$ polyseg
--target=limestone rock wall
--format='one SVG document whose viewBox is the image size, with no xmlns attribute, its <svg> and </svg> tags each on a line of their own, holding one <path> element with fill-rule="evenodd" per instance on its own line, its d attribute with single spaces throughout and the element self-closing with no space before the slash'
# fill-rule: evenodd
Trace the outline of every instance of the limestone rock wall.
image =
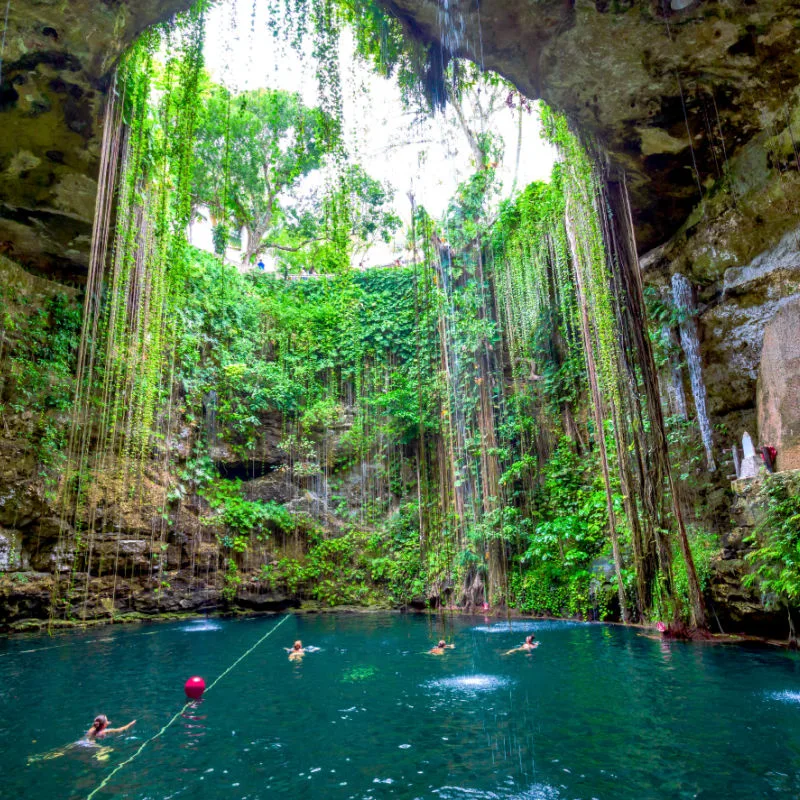
<svg viewBox="0 0 800 800">
<path fill-rule="evenodd" d="M 508 77 L 530 96 L 543 99 L 569 115 L 580 130 L 595 139 L 616 170 L 626 172 L 640 245 L 645 250 L 664 241 L 681 225 L 698 201 L 724 177 L 727 162 L 753 139 L 782 126 L 793 103 L 800 73 L 800 7 L 790 0 L 671 3 L 660 0 L 541 0 L 532 5 L 524 0 L 454 0 L 445 6 L 435 0 L 378 0 L 406 26 L 408 34 L 439 53 L 468 57 Z M 191 4 L 189 0 L 89 0 L 11 2 L 0 97 L 0 242 L 27 264 L 63 275 L 79 274 L 86 262 L 97 167 L 102 102 L 116 59 L 142 29 Z"/>
<path fill-rule="evenodd" d="M 34 269 L 55 275 L 61 280 L 81 280 L 87 265 L 95 201 L 104 100 L 112 71 L 120 55 L 146 27 L 189 5 L 185 0 L 16 0 L 10 3 L 0 79 L 0 253 L 5 252 Z"/>
<path fill-rule="evenodd" d="M 735 481 L 732 487 L 734 498 L 731 507 L 730 527 L 722 537 L 722 548 L 713 562 L 709 591 L 710 609 L 722 629 L 728 633 L 741 632 L 784 640 L 788 634 L 788 623 L 785 609 L 776 609 L 769 606 L 756 587 L 746 587 L 741 578 L 752 571 L 753 567 L 746 559 L 753 547 L 753 537 L 764 518 L 765 500 L 761 493 L 764 486 L 764 476 L 763 472 L 755 478 Z"/>
<path fill-rule="evenodd" d="M 132 497 L 125 489 L 122 470 L 111 458 L 84 488 L 95 520 L 93 535 L 77 534 L 70 524 L 71 507 L 64 510 L 58 493 L 64 474 L 65 439 L 49 446 L 47 435 L 69 434 L 73 385 L 70 373 L 64 386 L 58 386 L 59 372 L 69 372 L 69 364 L 48 361 L 48 344 L 65 331 L 75 336 L 80 297 L 76 291 L 28 272 L 0 254 L 0 590 L 0 629 L 50 619 L 53 595 L 65 600 L 57 609 L 56 619 L 108 620 L 112 615 L 160 614 L 216 608 L 224 603 L 225 571 L 231 557 L 236 562 L 242 582 L 237 603 L 253 609 L 278 609 L 300 604 L 304 586 L 291 594 L 258 580 L 263 566 L 288 555 L 301 557 L 307 544 L 303 530 L 290 537 L 276 533 L 262 542 L 252 542 L 244 554 L 221 547 L 217 537 L 226 533 L 205 501 L 190 491 L 179 505 L 166 501 L 165 485 L 178 483 L 198 437 L 210 420 L 178 421 L 170 445 L 172 474 L 165 474 L 163 453 L 153 451 Z M 279 413 L 264 415 L 256 445 L 246 458 L 220 431 L 212 431 L 211 455 L 220 476 L 240 480 L 247 499 L 278 502 L 335 536 L 359 515 L 365 478 L 377 468 L 371 464 L 350 464 L 351 454 L 341 439 L 352 424 L 352 414 L 345 413 L 338 424 L 310 435 L 330 460 L 316 468 L 292 471 L 281 445 L 287 429 Z M 336 487 L 323 481 L 322 471 L 337 468 Z M 171 524 L 165 525 L 163 508 L 167 507 Z M 30 348 L 31 342 L 43 344 L 43 349 Z"/>
<path fill-rule="evenodd" d="M 645 251 L 667 239 L 686 218 L 701 197 L 724 174 L 726 162 L 755 136 L 771 129 L 784 115 L 800 75 L 798 5 L 780 0 L 676 3 L 627 0 L 544 0 L 532 4 L 521 0 L 492 0 L 478 4 L 463 0 L 447 3 L 447 11 L 435 0 L 389 0 L 390 7 L 405 21 L 409 31 L 424 41 L 441 42 L 453 53 L 470 58 L 506 76 L 531 97 L 541 98 L 568 115 L 579 130 L 595 139 L 615 169 L 626 172 L 640 247 Z"/>
<path fill-rule="evenodd" d="M 567 114 L 607 161 L 610 173 L 626 175 L 647 282 L 665 286 L 676 271 L 691 281 L 699 309 L 697 324 L 716 449 L 728 447 L 747 429 L 756 435 L 758 374 L 762 371 L 762 425 L 768 436 L 794 410 L 781 399 L 793 396 L 795 355 L 786 348 L 784 315 L 797 298 L 800 281 L 800 148 L 795 136 L 800 136 L 800 6 L 790 0 L 697 0 L 688 4 L 658 0 L 486 0 L 477 4 L 467 0 L 380 0 L 404 25 L 409 34 L 436 52 L 468 57 L 508 77 L 531 97 L 540 97 Z M 103 101 L 116 59 L 143 28 L 189 5 L 189 0 L 32 0 L 11 3 L 0 81 L 0 251 L 62 282 L 80 281 L 87 262 L 96 187 Z M 25 439 L 37 419 L 19 412 L 0 435 L 0 468 L 2 475 L 0 559 L 10 564 L 28 558 L 34 570 L 67 556 L 53 547 L 42 557 L 24 548 L 26 533 L 36 521 L 47 542 L 55 523 Z M 201 540 L 193 551 L 210 573 L 213 559 Z M 131 567 L 147 554 L 131 544 Z"/>
<path fill-rule="evenodd" d="M 769 132 L 755 137 L 727 162 L 725 178 L 709 193 L 670 240 L 641 257 L 646 282 L 667 291 L 673 273 L 682 273 L 692 284 L 697 302 L 697 321 L 709 410 L 718 454 L 740 441 L 744 430 L 749 431 L 758 445 L 757 384 L 765 332 L 772 319 L 786 306 L 800 301 L 800 176 L 792 132 L 800 127 L 800 104 Z M 787 377 L 797 368 L 788 363 L 783 368 Z M 733 472 L 729 465 L 721 477 Z"/>
<path fill-rule="evenodd" d="M 775 447 L 777 451 L 776 466 L 778 470 L 800 470 L 800 297 L 784 304 L 768 323 L 764 332 L 758 384 L 758 426 L 760 439 L 764 444 Z"/>
</svg>

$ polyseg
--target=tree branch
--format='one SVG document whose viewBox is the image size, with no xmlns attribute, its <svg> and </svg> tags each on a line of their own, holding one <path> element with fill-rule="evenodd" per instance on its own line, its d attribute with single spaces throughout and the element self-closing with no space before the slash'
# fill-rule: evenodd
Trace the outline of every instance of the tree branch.
<svg viewBox="0 0 800 800">
<path fill-rule="evenodd" d="M 287 245 L 283 245 L 275 243 L 263 243 L 260 248 L 267 249 L 274 249 L 289 252 L 297 252 L 306 246 L 314 242 L 321 241 L 323 237 L 318 237 L 307 240 L 294 248 Z"/>
</svg>

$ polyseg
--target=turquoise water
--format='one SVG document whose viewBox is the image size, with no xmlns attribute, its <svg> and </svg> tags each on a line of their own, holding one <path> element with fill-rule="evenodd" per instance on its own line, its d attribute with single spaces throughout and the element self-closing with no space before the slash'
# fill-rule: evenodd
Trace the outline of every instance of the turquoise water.
<svg viewBox="0 0 800 800">
<path fill-rule="evenodd" d="M 441 658 L 424 654 L 441 632 L 426 616 L 380 615 L 291 617 L 136 758 L 113 775 L 95 797 L 146 800 L 173 798 L 526 798 L 743 798 L 800 796 L 800 659 L 786 652 L 703 645 L 664 645 L 620 628 L 555 622 L 523 622 L 487 625 L 480 619 L 460 619 L 448 624 L 456 648 Z M 279 618 L 152 625 L 0 641 L 0 798 L 85 798 L 183 706 L 182 682 L 193 673 L 212 681 L 269 630 Z M 112 752 L 64 745 L 79 739 L 97 713 L 106 713 L 114 725 L 139 719 L 131 734 L 106 741 Z M 502 653 L 522 641 L 525 631 L 535 631 L 542 645 L 531 655 Z M 284 651 L 297 638 L 321 649 L 292 664 Z"/>
</svg>

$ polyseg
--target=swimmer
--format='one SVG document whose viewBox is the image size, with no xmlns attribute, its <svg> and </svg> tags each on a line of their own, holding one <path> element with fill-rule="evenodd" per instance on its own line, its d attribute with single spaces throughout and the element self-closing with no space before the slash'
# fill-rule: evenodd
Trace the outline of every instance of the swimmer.
<svg viewBox="0 0 800 800">
<path fill-rule="evenodd" d="M 93 740 L 103 738 L 108 735 L 121 733 L 131 728 L 136 723 L 136 719 L 121 728 L 109 728 L 109 721 L 105 714 L 96 716 L 91 728 L 86 732 L 86 739 Z"/>
<path fill-rule="evenodd" d="M 131 728 L 137 722 L 135 720 L 120 728 L 109 728 L 108 718 L 104 715 L 98 715 L 90 728 L 81 740 L 42 753 L 29 756 L 27 760 L 28 765 L 58 758 L 68 755 L 79 755 L 83 753 L 91 754 L 91 757 L 98 761 L 106 761 L 113 750 L 111 747 L 99 744 L 98 739 L 104 739 L 107 735 L 121 733 Z"/>
<path fill-rule="evenodd" d="M 304 649 L 300 640 L 297 640 L 294 644 L 292 648 L 284 648 L 287 652 L 289 654 L 288 657 L 290 661 L 298 661 L 302 659 L 305 654 L 306 650 Z"/>
<path fill-rule="evenodd" d="M 443 655 L 446 649 L 454 649 L 456 645 L 452 644 L 446 644 L 445 640 L 442 639 L 432 648 L 428 652 L 429 654 L 438 655 Z"/>
<path fill-rule="evenodd" d="M 504 654 L 507 655 L 517 652 L 530 652 L 539 646 L 539 642 L 535 641 L 535 635 L 530 633 L 526 638 L 524 643 L 518 647 L 509 650 Z"/>
</svg>

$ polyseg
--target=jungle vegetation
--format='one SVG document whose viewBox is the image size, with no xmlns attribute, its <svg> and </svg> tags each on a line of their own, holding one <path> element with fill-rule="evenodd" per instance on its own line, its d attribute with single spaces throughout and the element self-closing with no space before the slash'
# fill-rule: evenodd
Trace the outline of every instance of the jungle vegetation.
<svg viewBox="0 0 800 800">
<path fill-rule="evenodd" d="M 61 507 L 63 546 L 75 549 L 74 571 L 92 562 L 94 537 L 114 516 L 98 512 L 115 496 L 120 515 L 132 505 L 157 511 L 151 536 L 165 550 L 180 531 L 187 509 L 198 514 L 215 549 L 223 596 L 234 605 L 243 582 L 328 603 L 512 607 L 525 612 L 687 622 L 702 630 L 707 624 L 703 593 L 716 546 L 695 506 L 703 478 L 700 439 L 692 420 L 667 415 L 659 375 L 670 363 L 662 331 L 671 324 L 669 300 L 644 293 L 624 185 L 606 181 L 588 143 L 579 141 L 563 117 L 543 107 L 543 134 L 559 148 L 560 160 L 549 182 L 528 185 L 498 205 L 499 142 L 488 132 L 473 132 L 474 172 L 458 189 L 442 219 L 433 219 L 415 197 L 402 266 L 359 269 L 371 241 L 399 231 L 389 188 L 372 179 L 343 148 L 336 48 L 342 25 L 353 25 L 361 56 L 382 74 L 398 74 L 409 105 L 430 110 L 458 97 L 481 77 L 448 57 L 443 64 L 368 1 L 277 4 L 274 34 L 296 42 L 312 36 L 319 81 L 319 105 L 313 109 L 283 90 L 258 90 L 236 95 L 210 82 L 203 65 L 205 3 L 142 37 L 121 64 L 108 106 L 98 218 L 82 313 L 61 298 L 26 323 L 31 328 L 3 396 L 34 409 L 39 422 L 31 436 L 45 476 Z M 254 496 L 246 481 L 227 475 L 219 444 L 256 475 L 274 471 L 314 498 L 304 509 Z M 785 537 L 762 551 L 758 579 L 790 599 L 796 594 L 797 565 L 788 576 L 772 563 L 787 564 Z M 233 232 L 249 233 L 245 261 L 271 250 L 281 265 L 279 273 L 241 272 L 221 258 Z M 196 250 L 186 241 L 187 226 L 202 205 L 214 220 L 216 256 Z M 68 613 L 70 578 L 55 580 L 53 614 Z M 302 195 L 303 178 L 318 170 L 324 187 Z M 68 407 L 70 391 L 75 393 L 66 433 L 51 421 Z"/>
</svg>

